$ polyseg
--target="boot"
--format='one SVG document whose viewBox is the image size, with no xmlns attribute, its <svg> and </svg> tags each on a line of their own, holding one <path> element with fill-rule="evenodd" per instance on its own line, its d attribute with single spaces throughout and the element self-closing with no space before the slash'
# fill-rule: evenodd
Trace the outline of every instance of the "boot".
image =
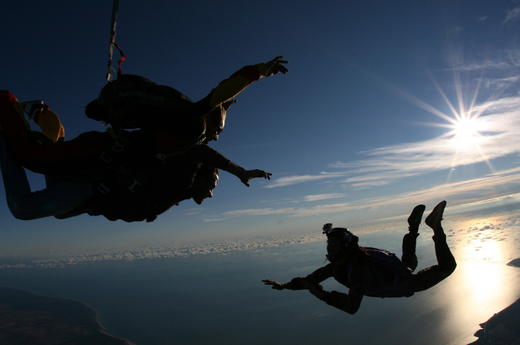
<svg viewBox="0 0 520 345">
<path fill-rule="evenodd" d="M 434 208 L 425 220 L 426 224 L 433 229 L 434 233 L 434 239 L 439 238 L 445 238 L 445 235 L 441 225 L 441 222 L 443 218 L 443 213 L 446 206 L 446 201 L 442 201 L 434 207 Z"/>
<path fill-rule="evenodd" d="M 407 220 L 409 225 L 409 232 L 417 237 L 418 235 L 419 224 L 420 224 L 425 209 L 425 205 L 420 204 L 422 205 L 419 205 L 415 206 Z"/>
</svg>

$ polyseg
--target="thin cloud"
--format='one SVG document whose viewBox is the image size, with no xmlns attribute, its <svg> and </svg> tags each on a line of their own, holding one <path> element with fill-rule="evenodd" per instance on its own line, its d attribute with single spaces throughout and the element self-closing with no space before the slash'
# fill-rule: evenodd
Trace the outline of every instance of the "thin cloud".
<svg viewBox="0 0 520 345">
<path fill-rule="evenodd" d="M 506 49 L 502 55 L 493 59 L 489 58 L 483 61 L 473 62 L 469 63 L 465 62 L 461 59 L 455 64 L 450 68 L 455 71 L 470 72 L 510 72 L 515 75 L 518 67 L 520 63 L 520 49 Z"/>
<path fill-rule="evenodd" d="M 282 208 L 278 209 L 272 208 L 260 208 L 256 209 L 244 209 L 225 212 L 223 214 L 224 217 L 236 217 L 245 215 L 252 216 L 261 216 L 266 215 L 285 214 L 294 212 L 295 208 Z"/>
<path fill-rule="evenodd" d="M 251 209 L 236 210 L 225 212 L 220 216 L 216 217 L 210 217 L 205 220 L 207 222 L 220 221 L 242 216 L 255 216 L 276 215 L 299 216 L 303 216 L 336 213 L 359 208 L 360 207 L 348 202 L 344 202 L 342 203 L 319 205 L 308 207 L 301 207 L 283 208 L 277 209 L 273 208 Z"/>
<path fill-rule="evenodd" d="M 445 199 L 450 199 L 451 204 L 458 204 L 458 206 L 483 204 L 487 200 L 505 200 L 510 196 L 515 196 L 515 201 L 520 193 L 520 167 L 487 174 L 485 177 L 457 182 L 444 184 L 411 192 L 405 192 L 377 198 L 364 199 L 353 202 L 344 202 L 324 204 L 304 207 L 246 209 L 229 211 L 215 217 L 206 219 L 206 221 L 220 221 L 243 216 L 283 215 L 294 217 L 322 215 L 359 210 L 364 210 L 391 206 L 410 205 Z"/>
<path fill-rule="evenodd" d="M 494 172 L 488 175 L 491 176 L 501 176 L 510 175 L 518 173 L 520 173 L 520 167 L 516 167 L 514 168 L 508 169 Z"/>
<path fill-rule="evenodd" d="M 512 63 L 505 61 L 499 61 L 487 60 L 482 62 L 474 63 L 464 63 L 460 62 L 457 64 L 451 67 L 452 70 L 464 72 L 481 71 L 489 71 L 504 70 L 508 70 L 515 67 Z"/>
<path fill-rule="evenodd" d="M 516 21 L 520 18 L 520 7 L 515 7 L 517 8 L 510 9 L 506 14 L 506 16 L 503 22 L 504 24 Z"/>
<path fill-rule="evenodd" d="M 275 188 L 288 186 L 307 182 L 323 180 L 334 179 L 345 175 L 341 173 L 333 173 L 321 172 L 320 174 L 314 175 L 296 175 L 279 178 L 274 180 L 265 186 L 264 188 Z"/>
<path fill-rule="evenodd" d="M 510 73 L 512 77 L 517 74 L 517 70 L 520 65 L 520 49 L 514 48 L 508 48 L 503 53 L 499 53 L 496 57 L 478 61 L 466 62 L 463 58 L 453 59 L 450 70 L 461 72 L 485 72 L 505 73 Z"/>
<path fill-rule="evenodd" d="M 392 172 L 386 172 L 384 177 L 380 175 L 374 174 L 361 175 L 347 178 L 341 181 L 350 184 L 352 187 L 361 189 L 366 188 L 385 185 L 390 184 L 394 179 L 414 176 L 420 173 L 414 173 Z M 338 166 L 341 164 L 337 162 Z"/>
<path fill-rule="evenodd" d="M 341 198 L 345 196 L 345 194 L 339 193 L 329 193 L 327 194 L 316 194 L 308 195 L 304 197 L 304 201 L 310 202 L 326 200 L 332 199 L 336 199 Z"/>
<path fill-rule="evenodd" d="M 520 76 L 510 76 L 512 77 L 499 78 L 482 80 L 487 88 L 497 90 L 504 90 L 508 89 L 519 82 L 520 80 Z"/>
</svg>

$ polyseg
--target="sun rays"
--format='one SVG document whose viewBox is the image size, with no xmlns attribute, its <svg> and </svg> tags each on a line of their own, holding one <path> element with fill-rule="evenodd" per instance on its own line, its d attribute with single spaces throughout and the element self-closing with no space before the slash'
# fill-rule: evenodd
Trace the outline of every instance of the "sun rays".
<svg viewBox="0 0 520 345">
<path fill-rule="evenodd" d="M 476 150 L 482 151 L 480 144 L 484 138 L 482 133 L 487 130 L 485 122 L 478 116 L 472 116 L 469 114 L 463 113 L 461 114 L 456 114 L 455 118 L 450 118 L 446 127 L 451 130 L 445 135 L 450 138 L 450 142 L 454 147 L 457 152 L 461 151 Z"/>
<path fill-rule="evenodd" d="M 470 93 L 465 90 L 459 76 L 455 73 L 454 78 L 453 86 L 455 102 L 453 102 L 447 94 L 432 77 L 432 81 L 443 101 L 447 110 L 444 111 L 427 103 L 412 95 L 402 91 L 400 93 L 407 99 L 420 108 L 442 119 L 442 123 L 428 123 L 429 126 L 446 128 L 448 131 L 441 135 L 442 141 L 445 145 L 453 149 L 453 155 L 451 161 L 452 168 L 459 166 L 469 156 L 479 156 L 481 161 L 485 162 L 491 172 L 495 171 L 485 150 L 483 145 L 488 138 L 485 133 L 489 131 L 489 123 L 483 115 L 487 107 L 476 106 L 482 79 L 480 77 L 473 85 L 473 91 Z M 448 181 L 450 180 L 452 171 L 448 172 Z M 464 96 L 470 94 L 469 98 Z M 470 102 L 465 102 L 467 98 Z"/>
</svg>

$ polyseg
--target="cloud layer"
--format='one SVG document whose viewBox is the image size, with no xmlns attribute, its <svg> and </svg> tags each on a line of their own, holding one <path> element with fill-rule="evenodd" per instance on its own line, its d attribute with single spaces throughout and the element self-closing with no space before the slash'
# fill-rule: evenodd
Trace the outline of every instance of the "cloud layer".
<svg viewBox="0 0 520 345">
<path fill-rule="evenodd" d="M 41 259 L 22 261 L 16 261 L 0 264 L 0 270 L 43 268 L 50 269 L 62 268 L 70 266 L 106 262 L 129 262 L 143 260 L 168 259 L 198 255 L 219 254 L 226 254 L 254 250 L 258 250 L 317 242 L 325 240 L 320 232 L 305 235 L 290 234 L 259 238 L 214 242 L 200 243 L 179 248 L 165 246 L 161 247 L 145 247 L 128 250 L 117 250 L 109 249 L 95 253 L 71 256 L 61 258 Z M 500 213 L 495 215 L 474 218 L 465 216 L 450 216 L 450 227 L 445 229 L 454 249 L 460 244 L 467 248 L 477 243 L 476 249 L 480 248 L 483 241 L 507 241 L 520 243 L 520 217 L 513 215 Z M 401 218 L 397 228 L 389 227 L 386 231 L 402 231 Z M 357 229 L 358 234 L 365 234 L 372 231 L 368 226 L 364 231 Z"/>
<path fill-rule="evenodd" d="M 494 206 L 520 202 L 520 167 L 491 173 L 483 177 L 456 182 L 443 184 L 432 187 L 414 191 L 373 198 L 360 199 L 353 202 L 340 202 L 315 205 L 307 205 L 296 207 L 268 208 L 254 208 L 233 210 L 224 212 L 218 216 L 205 218 L 206 222 L 220 221 L 243 216 L 260 216 L 283 215 L 294 217 L 322 215 L 361 210 L 368 210 L 377 208 L 406 206 L 437 200 L 450 199 L 450 204 L 458 206 L 452 210 Z"/>
<path fill-rule="evenodd" d="M 322 236 L 319 232 L 318 234 L 284 237 L 280 236 L 274 237 L 268 237 L 260 239 L 249 239 L 208 243 L 179 248 L 159 247 L 149 247 L 130 250 L 118 250 L 120 251 L 108 250 L 91 254 L 87 254 L 54 259 L 43 259 L 33 260 L 26 262 L 0 264 L 0 269 L 54 268 L 62 268 L 68 266 L 93 263 L 115 261 L 129 261 L 174 258 L 197 255 L 218 254 L 225 254 L 242 251 L 263 249 L 289 245 L 309 243 L 322 240 Z"/>
</svg>

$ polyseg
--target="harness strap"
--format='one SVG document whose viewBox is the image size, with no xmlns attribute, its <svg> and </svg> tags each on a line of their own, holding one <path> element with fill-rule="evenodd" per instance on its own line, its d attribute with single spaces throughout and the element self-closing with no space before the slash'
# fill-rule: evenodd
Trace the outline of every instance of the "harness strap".
<svg viewBox="0 0 520 345">
<path fill-rule="evenodd" d="M 107 132 L 113 140 L 114 143 L 109 150 L 103 151 L 98 157 L 112 172 L 115 175 L 120 178 L 126 177 L 131 181 L 124 184 L 129 191 L 133 193 L 135 192 L 144 185 L 135 175 L 127 170 L 114 156 L 121 153 L 125 150 L 128 143 L 128 138 L 121 134 L 116 132 L 113 128 L 108 128 Z M 98 191 L 103 195 L 108 195 L 112 190 L 112 188 L 104 182 L 98 183 Z"/>
<path fill-rule="evenodd" d="M 126 56 L 123 51 L 120 47 L 116 42 L 114 42 L 114 46 L 117 48 L 120 55 L 120 57 L 118 61 L 118 78 L 123 74 L 122 71 L 122 62 L 123 64 L 126 60 Z"/>
<path fill-rule="evenodd" d="M 174 157 L 180 156 L 186 152 L 187 148 L 182 148 L 184 149 L 180 149 L 166 153 L 159 152 L 154 155 L 155 158 L 163 163 L 165 163 L 167 159 Z"/>
<path fill-rule="evenodd" d="M 122 50 L 116 42 L 117 23 L 117 19 L 119 8 L 119 0 L 113 0 L 110 37 L 109 44 L 109 49 L 106 79 L 109 83 L 112 79 L 112 75 L 113 71 L 112 65 L 113 55 L 114 46 L 118 50 L 120 57 L 118 61 L 118 78 L 122 73 L 121 64 L 126 60 L 126 56 Z"/>
</svg>

